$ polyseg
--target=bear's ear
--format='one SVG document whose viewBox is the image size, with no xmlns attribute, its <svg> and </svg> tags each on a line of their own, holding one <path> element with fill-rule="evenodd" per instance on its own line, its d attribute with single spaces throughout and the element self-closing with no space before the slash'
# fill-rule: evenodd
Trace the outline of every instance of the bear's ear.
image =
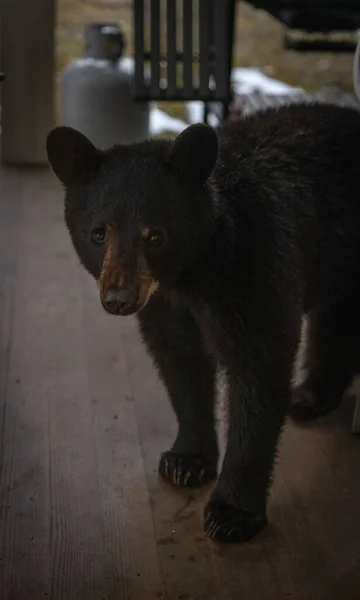
<svg viewBox="0 0 360 600">
<path fill-rule="evenodd" d="M 194 124 L 185 129 L 175 140 L 172 147 L 169 158 L 169 162 L 171 166 L 179 175 L 196 180 L 202 183 L 209 177 L 215 165 L 218 155 L 218 141 L 216 133 L 212 128 L 204 124 Z"/>
<path fill-rule="evenodd" d="M 78 131 L 70 127 L 60 126 L 51 130 L 47 137 L 46 146 L 48 158 L 50 164 L 55 174 L 66 187 L 76 178 L 87 171 L 99 166 L 101 153 L 85 136 Z"/>
</svg>

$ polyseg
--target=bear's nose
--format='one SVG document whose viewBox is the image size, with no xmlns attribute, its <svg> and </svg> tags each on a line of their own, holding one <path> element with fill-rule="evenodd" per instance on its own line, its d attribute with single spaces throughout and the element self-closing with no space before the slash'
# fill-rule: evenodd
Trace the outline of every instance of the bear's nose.
<svg viewBox="0 0 360 600">
<path fill-rule="evenodd" d="M 103 305 L 106 311 L 112 314 L 119 315 L 123 315 L 130 314 L 133 310 L 136 300 L 133 290 L 129 289 L 123 289 L 109 288 L 105 293 L 103 299 Z"/>
</svg>

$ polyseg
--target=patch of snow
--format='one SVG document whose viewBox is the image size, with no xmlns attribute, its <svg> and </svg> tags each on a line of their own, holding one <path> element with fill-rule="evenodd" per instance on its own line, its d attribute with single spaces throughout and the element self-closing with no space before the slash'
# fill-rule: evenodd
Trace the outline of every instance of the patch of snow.
<svg viewBox="0 0 360 600">
<path fill-rule="evenodd" d="M 150 131 L 151 135 L 159 134 L 166 131 L 171 132 L 178 134 L 182 132 L 186 128 L 188 124 L 181 120 L 176 118 L 172 117 L 154 105 L 150 111 Z"/>
<path fill-rule="evenodd" d="M 220 122 L 218 117 L 214 114 L 210 112 L 209 111 L 208 118 L 208 123 L 211 127 L 215 128 L 218 126 Z"/>
<path fill-rule="evenodd" d="M 235 67 L 232 72 L 232 80 L 233 88 L 236 94 L 249 94 L 258 91 L 271 95 L 295 93 L 298 93 L 302 91 L 301 89 L 287 84 L 266 75 L 259 69 L 255 68 L 247 68 Z"/>
<path fill-rule="evenodd" d="M 186 104 L 186 108 L 188 120 L 189 124 L 192 124 L 197 123 L 202 121 L 203 117 L 204 106 L 203 102 L 199 101 L 193 101 L 191 102 L 187 102 Z"/>
<path fill-rule="evenodd" d="M 235 94 L 245 96 L 258 92 L 269 95 L 275 95 L 298 94 L 302 91 L 301 89 L 287 84 L 266 75 L 260 69 L 252 68 L 245 68 L 235 67 L 232 72 L 232 83 Z M 151 134 L 159 134 L 165 131 L 170 131 L 176 134 L 180 133 L 190 124 L 202 122 L 203 116 L 203 103 L 200 101 L 186 102 L 186 111 L 187 117 L 185 121 L 172 117 L 162 111 L 154 104 L 150 111 L 150 130 Z M 209 119 L 209 124 L 214 127 L 218 126 L 219 120 L 214 111 L 211 111 L 211 104 L 210 102 Z"/>
</svg>

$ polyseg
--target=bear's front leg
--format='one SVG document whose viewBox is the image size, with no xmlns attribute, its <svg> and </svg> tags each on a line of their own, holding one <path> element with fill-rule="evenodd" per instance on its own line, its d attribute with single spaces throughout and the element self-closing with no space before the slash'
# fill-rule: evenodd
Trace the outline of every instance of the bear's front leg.
<svg viewBox="0 0 360 600">
<path fill-rule="evenodd" d="M 159 465 L 159 472 L 163 479 L 175 486 L 195 488 L 203 485 L 214 479 L 217 473 L 218 450 L 214 419 L 214 409 L 216 370 L 214 362 L 206 350 L 200 330 L 189 311 L 181 306 L 174 307 L 159 295 L 154 296 L 139 315 L 140 326 L 143 338 L 164 382 L 178 422 L 178 434 L 171 448 L 162 454 Z"/>
<path fill-rule="evenodd" d="M 263 339 L 263 345 L 249 342 L 245 348 L 246 356 L 238 357 L 238 368 L 232 363 L 228 372 L 228 440 L 222 470 L 217 483 L 205 508 L 204 525 L 206 534 L 214 540 L 226 542 L 243 542 L 249 540 L 267 524 L 266 503 L 277 444 L 291 396 L 291 384 L 293 361 L 297 349 L 294 336 L 267 344 Z"/>
</svg>

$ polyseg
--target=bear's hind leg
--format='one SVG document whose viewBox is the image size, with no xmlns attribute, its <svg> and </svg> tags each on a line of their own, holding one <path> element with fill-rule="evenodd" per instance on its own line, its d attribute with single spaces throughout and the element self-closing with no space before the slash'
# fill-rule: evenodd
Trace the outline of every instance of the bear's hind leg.
<svg viewBox="0 0 360 600">
<path fill-rule="evenodd" d="M 143 338 L 164 382 L 178 420 L 178 434 L 172 447 L 160 457 L 159 472 L 164 479 L 175 486 L 196 488 L 207 483 L 217 476 L 218 449 L 214 421 L 214 404 L 216 381 L 216 368 L 213 360 L 206 351 L 201 333 L 190 312 L 182 307 L 173 307 L 160 296 L 154 296 L 139 315 L 140 327 Z"/>
<path fill-rule="evenodd" d="M 311 312 L 309 319 L 307 347 L 307 376 L 304 382 L 294 389 L 289 414 L 295 421 L 307 421 L 326 415 L 340 405 L 344 393 L 358 370 L 360 355 L 359 349 L 360 331 L 359 304 L 360 298 L 360 293 L 327 310 Z"/>
</svg>

